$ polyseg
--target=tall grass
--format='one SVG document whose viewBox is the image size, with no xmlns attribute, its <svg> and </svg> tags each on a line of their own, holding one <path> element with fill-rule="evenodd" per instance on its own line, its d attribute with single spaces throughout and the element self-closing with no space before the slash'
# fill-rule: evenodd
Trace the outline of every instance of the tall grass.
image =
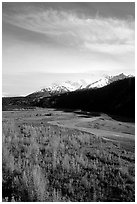
<svg viewBox="0 0 137 204">
<path fill-rule="evenodd" d="M 3 150 L 2 160 L 3 158 L 3 193 L 2 191 L 3 201 L 49 201 L 59 202 L 66 201 L 84 201 L 82 202 L 90 201 L 135 201 L 134 172 L 134 153 L 124 150 L 116 143 L 109 142 L 90 134 L 81 133 L 80 131 L 70 130 L 53 126 L 44 126 L 23 125 L 17 126 L 12 119 L 8 122 L 3 122 L 3 142 L 2 146 Z"/>
</svg>

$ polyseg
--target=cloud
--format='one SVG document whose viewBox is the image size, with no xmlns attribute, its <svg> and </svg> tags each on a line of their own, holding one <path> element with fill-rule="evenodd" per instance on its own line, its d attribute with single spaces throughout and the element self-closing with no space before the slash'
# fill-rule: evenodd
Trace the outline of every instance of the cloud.
<svg viewBox="0 0 137 204">
<path fill-rule="evenodd" d="M 131 44 L 120 44 L 122 45 L 116 44 L 110 44 L 104 43 L 104 44 L 102 43 L 101 45 L 96 43 L 97 44 L 93 44 L 85 42 L 84 47 L 85 47 L 91 50 L 91 51 L 103 53 L 110 54 L 120 54 L 118 55 L 123 54 L 129 52 L 134 52 L 134 46 Z"/>
<path fill-rule="evenodd" d="M 97 16 L 93 18 L 87 18 L 83 15 L 82 19 L 76 15 L 76 13 L 68 11 L 62 11 L 50 9 L 49 10 L 41 11 L 40 12 L 36 11 L 31 12 L 19 13 L 12 15 L 4 13 L 3 16 L 3 20 L 9 23 L 28 30 L 43 34 L 48 35 L 55 40 L 66 46 L 73 46 L 82 50 L 86 50 L 86 49 L 90 50 L 94 48 L 96 51 L 112 53 L 113 54 L 119 52 L 134 51 L 134 34 L 135 36 L 134 27 L 134 20 L 128 19 L 123 20 L 115 18 L 105 18 Z"/>
</svg>

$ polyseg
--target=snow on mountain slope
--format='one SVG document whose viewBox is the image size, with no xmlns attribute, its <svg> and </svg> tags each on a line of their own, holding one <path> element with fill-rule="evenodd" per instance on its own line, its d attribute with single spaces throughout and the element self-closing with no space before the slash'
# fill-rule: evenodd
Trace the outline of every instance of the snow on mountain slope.
<svg viewBox="0 0 137 204">
<path fill-rule="evenodd" d="M 54 95 L 55 94 L 59 94 L 72 91 L 83 89 L 98 88 L 100 88 L 109 84 L 113 82 L 114 81 L 120 80 L 129 77 L 131 77 L 131 75 L 129 76 L 127 76 L 122 73 L 121 74 L 114 76 L 109 76 L 107 75 L 98 80 L 94 82 L 89 84 L 84 80 L 82 80 L 82 79 L 76 82 L 71 81 L 69 80 L 62 83 L 55 83 L 51 84 L 51 86 L 43 88 L 40 90 L 35 92 L 28 96 L 30 96 L 38 98 L 42 98 L 48 96 Z"/>
<path fill-rule="evenodd" d="M 91 88 L 99 88 L 104 86 L 107 85 L 109 80 L 107 78 L 103 78 L 99 80 L 94 82 L 93 83 L 88 85 L 88 86 L 85 87 L 86 89 Z"/>
<path fill-rule="evenodd" d="M 52 93 L 56 93 L 60 94 L 58 93 L 63 93 L 71 91 L 75 91 L 75 90 L 84 88 L 88 85 L 87 84 L 84 80 L 80 80 L 76 82 L 73 82 L 69 80 L 67 81 L 66 81 L 60 84 L 61 83 L 55 83 L 51 84 L 51 86 L 43 88 L 39 91 L 36 92 L 48 92 L 54 94 Z"/>
<path fill-rule="evenodd" d="M 103 78 L 98 80 L 98 81 L 92 83 L 85 87 L 85 88 L 89 89 L 87 88 L 100 88 L 109 84 L 115 81 L 116 81 L 130 77 L 131 76 L 127 76 L 122 73 L 121 74 L 114 76 L 108 76 L 108 75 L 103 77 Z"/>
<path fill-rule="evenodd" d="M 66 88 L 70 91 L 76 91 L 74 90 L 85 88 L 83 87 L 87 86 L 87 82 L 84 80 L 80 80 L 76 82 L 74 82 L 67 80 L 69 81 L 64 82 L 63 85 L 63 86 L 68 87 Z"/>
</svg>

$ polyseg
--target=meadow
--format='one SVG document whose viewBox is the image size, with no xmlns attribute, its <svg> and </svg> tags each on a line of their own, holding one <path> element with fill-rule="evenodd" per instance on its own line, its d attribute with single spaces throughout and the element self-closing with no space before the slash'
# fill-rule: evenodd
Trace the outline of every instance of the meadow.
<svg viewBox="0 0 137 204">
<path fill-rule="evenodd" d="M 2 195 L 3 201 L 28 202 L 83 202 L 131 202 L 135 201 L 135 163 L 134 142 L 124 140 L 124 138 L 109 140 L 103 138 L 96 135 L 75 129 L 49 124 L 48 121 L 54 121 L 55 117 L 59 119 L 71 118 L 71 114 L 62 115 L 57 112 L 44 109 L 39 109 L 41 110 L 15 111 L 3 112 L 2 137 Z"/>
</svg>

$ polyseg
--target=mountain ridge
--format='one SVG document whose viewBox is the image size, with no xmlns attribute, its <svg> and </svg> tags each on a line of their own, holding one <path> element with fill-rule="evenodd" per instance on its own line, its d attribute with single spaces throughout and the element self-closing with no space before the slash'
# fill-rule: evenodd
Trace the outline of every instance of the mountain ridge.
<svg viewBox="0 0 137 204">
<path fill-rule="evenodd" d="M 96 81 L 91 83 L 87 83 L 86 81 L 82 80 L 82 79 L 76 82 L 73 82 L 69 80 L 66 81 L 61 83 L 52 83 L 51 86 L 46 87 L 39 90 L 28 95 L 27 96 L 27 97 L 32 98 L 39 98 L 39 99 L 43 97 L 48 97 L 54 95 L 58 95 L 63 93 L 75 91 L 84 89 L 99 88 L 103 87 L 115 81 L 123 79 L 130 77 L 130 75 L 126 75 L 122 73 L 114 76 L 111 76 L 107 75 Z"/>
<path fill-rule="evenodd" d="M 78 109 L 83 111 L 96 112 L 102 112 L 104 113 L 116 115 L 128 117 L 135 118 L 135 77 L 131 77 L 123 79 L 122 79 L 111 83 L 106 86 L 100 88 L 94 89 L 84 89 L 66 93 L 59 95 L 55 95 L 49 98 L 49 100 L 46 100 L 46 98 L 41 99 L 39 103 L 37 105 L 44 108 L 45 107 L 59 108 L 64 109 L 69 109 L 73 110 Z"/>
<path fill-rule="evenodd" d="M 79 89 L 75 91 L 67 92 L 61 94 L 57 94 L 49 95 L 48 91 L 43 93 L 46 95 L 40 95 L 42 93 L 34 93 L 39 95 L 33 95 L 34 94 L 24 97 L 12 97 L 2 98 L 2 110 L 15 110 L 15 109 L 19 110 L 38 107 L 46 108 L 69 109 L 73 110 L 78 109 L 83 111 L 96 112 L 102 112 L 115 115 L 122 116 L 135 119 L 135 77 L 129 77 L 127 78 L 115 81 L 103 87 L 99 88 L 97 88 Z"/>
</svg>

